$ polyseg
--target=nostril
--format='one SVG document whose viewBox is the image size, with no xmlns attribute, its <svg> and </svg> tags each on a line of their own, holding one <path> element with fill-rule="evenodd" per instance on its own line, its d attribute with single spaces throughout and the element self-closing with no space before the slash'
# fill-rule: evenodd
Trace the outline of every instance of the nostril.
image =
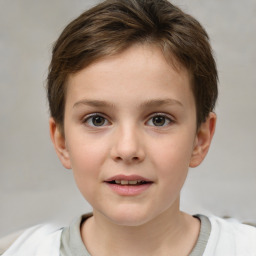
<svg viewBox="0 0 256 256">
<path fill-rule="evenodd" d="M 124 156 L 124 158 L 119 156 L 118 155 L 115 159 L 116 161 L 127 160 Z M 130 158 L 130 160 L 135 161 L 139 161 L 139 157 L 134 157 Z"/>
<path fill-rule="evenodd" d="M 145 154 L 143 150 L 138 148 L 138 150 L 129 150 L 124 148 L 122 149 L 115 147 L 113 147 L 110 153 L 110 157 L 116 162 L 121 162 L 123 161 L 129 163 L 133 163 L 131 162 L 137 163 L 143 161 L 145 157 Z"/>
</svg>

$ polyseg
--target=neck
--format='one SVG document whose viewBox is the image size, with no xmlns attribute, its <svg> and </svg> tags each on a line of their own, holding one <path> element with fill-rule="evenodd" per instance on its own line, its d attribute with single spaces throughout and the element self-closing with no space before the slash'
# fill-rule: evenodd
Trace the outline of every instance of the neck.
<svg viewBox="0 0 256 256">
<path fill-rule="evenodd" d="M 94 211 L 94 216 L 86 221 L 81 228 L 82 239 L 91 255 L 95 256 L 100 255 L 120 255 L 124 256 L 137 255 L 173 255 L 177 256 L 188 255 L 194 246 L 198 237 L 200 226 L 199 222 L 195 218 L 180 211 L 174 211 L 169 209 L 162 213 L 157 218 L 139 226 L 126 226 L 118 225 L 114 223 L 97 211 Z"/>
</svg>

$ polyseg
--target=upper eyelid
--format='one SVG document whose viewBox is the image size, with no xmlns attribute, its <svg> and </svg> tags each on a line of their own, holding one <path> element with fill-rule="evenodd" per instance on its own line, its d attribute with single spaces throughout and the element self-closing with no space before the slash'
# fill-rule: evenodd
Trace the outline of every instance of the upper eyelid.
<svg viewBox="0 0 256 256">
<path fill-rule="evenodd" d="M 93 113 L 87 114 L 81 118 L 83 119 L 81 120 L 86 120 L 90 118 L 90 117 L 99 116 L 100 116 L 108 120 L 110 119 L 104 114 L 99 112 L 95 112 Z"/>
<path fill-rule="evenodd" d="M 152 118 L 156 116 L 163 116 L 171 120 L 171 121 L 175 121 L 175 119 L 172 115 L 162 112 L 155 112 L 157 113 L 153 113 L 148 116 L 148 119 Z"/>
</svg>

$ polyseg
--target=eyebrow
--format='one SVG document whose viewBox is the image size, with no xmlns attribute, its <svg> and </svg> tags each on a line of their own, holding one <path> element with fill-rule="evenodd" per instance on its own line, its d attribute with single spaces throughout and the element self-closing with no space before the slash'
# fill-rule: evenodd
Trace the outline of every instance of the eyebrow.
<svg viewBox="0 0 256 256">
<path fill-rule="evenodd" d="M 178 105 L 182 107 L 183 105 L 180 101 L 173 99 L 168 98 L 166 99 L 151 99 L 146 101 L 141 104 L 140 105 L 141 108 L 157 107 L 167 105 Z M 107 107 L 112 108 L 116 107 L 111 103 L 106 101 L 98 100 L 90 100 L 84 99 L 77 102 L 73 105 L 73 108 L 77 107 L 80 105 L 86 105 L 94 107 Z"/>
<path fill-rule="evenodd" d="M 141 107 L 154 107 L 166 105 L 178 105 L 182 107 L 183 107 L 183 104 L 179 101 L 175 99 L 165 98 L 167 99 L 156 99 L 148 100 L 141 104 Z"/>
<path fill-rule="evenodd" d="M 113 108 L 114 106 L 113 104 L 105 101 L 99 100 L 90 100 L 85 99 L 81 100 L 77 102 L 73 105 L 73 109 L 74 108 L 80 105 L 86 105 L 94 107 L 106 107 Z"/>
</svg>

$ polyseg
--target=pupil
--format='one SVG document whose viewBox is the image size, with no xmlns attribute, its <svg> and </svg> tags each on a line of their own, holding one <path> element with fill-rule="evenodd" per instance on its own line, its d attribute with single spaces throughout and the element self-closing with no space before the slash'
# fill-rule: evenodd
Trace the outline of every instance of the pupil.
<svg viewBox="0 0 256 256">
<path fill-rule="evenodd" d="M 95 118 L 94 116 L 92 121 L 95 126 L 100 126 L 104 124 L 104 118 L 99 116 L 95 116 Z"/>
<path fill-rule="evenodd" d="M 165 117 L 159 116 L 155 117 L 153 117 L 153 121 L 154 125 L 159 126 L 163 126 L 165 123 Z"/>
</svg>

